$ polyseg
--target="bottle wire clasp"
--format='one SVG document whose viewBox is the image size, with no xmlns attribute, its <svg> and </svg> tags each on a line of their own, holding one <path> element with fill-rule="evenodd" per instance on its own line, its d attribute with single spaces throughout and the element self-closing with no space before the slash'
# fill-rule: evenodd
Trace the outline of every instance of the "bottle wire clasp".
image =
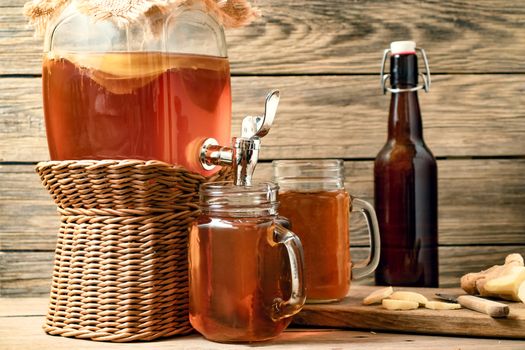
<svg viewBox="0 0 525 350">
<path fill-rule="evenodd" d="M 415 87 L 411 88 L 393 88 L 387 87 L 386 83 L 390 78 L 390 74 L 385 73 L 386 61 L 389 53 L 391 53 L 391 49 L 385 49 L 384 52 L 381 67 L 381 73 L 380 75 L 381 87 L 384 95 L 388 91 L 392 93 L 409 92 L 417 91 L 423 89 L 428 93 L 430 89 L 431 83 L 431 79 L 429 65 L 427 57 L 424 49 L 416 47 L 416 51 L 419 51 L 422 55 L 425 67 L 425 74 L 419 73 L 423 80 L 423 85 L 419 85 Z"/>
</svg>

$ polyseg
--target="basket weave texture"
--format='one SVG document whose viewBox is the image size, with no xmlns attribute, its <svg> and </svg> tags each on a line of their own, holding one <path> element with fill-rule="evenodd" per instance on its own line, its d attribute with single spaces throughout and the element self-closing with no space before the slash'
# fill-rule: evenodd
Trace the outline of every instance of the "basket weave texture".
<svg viewBox="0 0 525 350">
<path fill-rule="evenodd" d="M 205 182 L 230 179 L 231 172 L 226 167 L 210 178 L 190 172 L 183 168 L 156 161 L 122 160 L 43 161 L 37 165 L 36 170 L 58 207 L 61 222 L 56 248 L 49 307 L 44 330 L 49 334 L 103 341 L 124 342 L 139 340 L 151 340 L 162 337 L 186 334 L 192 331 L 188 317 L 187 247 L 189 226 L 199 213 L 197 201 L 199 186 Z"/>
</svg>

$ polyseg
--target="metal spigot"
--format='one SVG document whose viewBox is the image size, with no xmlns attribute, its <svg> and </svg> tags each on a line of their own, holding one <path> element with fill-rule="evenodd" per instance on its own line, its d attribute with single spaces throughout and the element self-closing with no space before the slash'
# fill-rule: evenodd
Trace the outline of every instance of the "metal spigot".
<svg viewBox="0 0 525 350">
<path fill-rule="evenodd" d="M 263 116 L 247 116 L 243 119 L 242 126 L 241 137 L 232 137 L 232 147 L 227 147 L 219 145 L 216 139 L 209 138 L 204 141 L 200 149 L 200 160 L 201 164 L 205 170 L 211 170 L 217 165 L 231 165 L 233 169 L 234 184 L 240 186 L 251 186 L 253 173 L 258 161 L 261 138 L 268 134 L 275 117 L 279 101 L 279 90 L 273 90 L 267 95 L 265 103 L 265 110 Z"/>
</svg>

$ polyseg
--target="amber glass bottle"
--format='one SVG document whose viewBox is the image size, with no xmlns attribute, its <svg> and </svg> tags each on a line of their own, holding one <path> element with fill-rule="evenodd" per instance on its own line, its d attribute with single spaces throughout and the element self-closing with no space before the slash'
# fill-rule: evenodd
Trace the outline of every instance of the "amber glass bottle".
<svg viewBox="0 0 525 350">
<path fill-rule="evenodd" d="M 391 46 L 390 67 L 391 99 L 388 126 L 388 140 L 376 157 L 374 169 L 375 191 L 375 203 L 381 235 L 381 256 L 379 265 L 375 273 L 376 284 L 383 285 L 438 287 L 438 264 L 437 167 L 435 158 L 423 140 L 422 121 L 417 91 L 418 81 L 418 69 L 415 42 L 394 42 Z M 425 84 L 429 84 L 429 78 Z"/>
</svg>

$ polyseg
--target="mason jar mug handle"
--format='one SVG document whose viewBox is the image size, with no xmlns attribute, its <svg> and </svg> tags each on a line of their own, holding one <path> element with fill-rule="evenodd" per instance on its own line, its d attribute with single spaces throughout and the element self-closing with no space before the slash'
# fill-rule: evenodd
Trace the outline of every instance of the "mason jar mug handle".
<svg viewBox="0 0 525 350">
<path fill-rule="evenodd" d="M 378 266 L 380 255 L 380 238 L 378 221 L 375 210 L 371 204 L 361 199 L 352 197 L 352 201 L 351 212 L 360 212 L 365 218 L 370 240 L 370 251 L 367 259 L 363 263 L 358 266 L 352 267 L 352 279 L 358 279 L 366 276 L 372 273 Z"/>
<path fill-rule="evenodd" d="M 300 239 L 292 232 L 277 223 L 275 224 L 274 235 L 275 240 L 279 245 L 283 244 L 286 249 L 289 260 L 289 264 L 291 269 L 291 295 L 289 299 L 285 301 L 280 298 L 276 298 L 273 303 L 272 318 L 275 321 L 292 316 L 299 312 L 302 308 L 305 302 L 306 297 L 305 293 L 304 272 L 303 268 L 304 264 L 303 248 Z"/>
</svg>

